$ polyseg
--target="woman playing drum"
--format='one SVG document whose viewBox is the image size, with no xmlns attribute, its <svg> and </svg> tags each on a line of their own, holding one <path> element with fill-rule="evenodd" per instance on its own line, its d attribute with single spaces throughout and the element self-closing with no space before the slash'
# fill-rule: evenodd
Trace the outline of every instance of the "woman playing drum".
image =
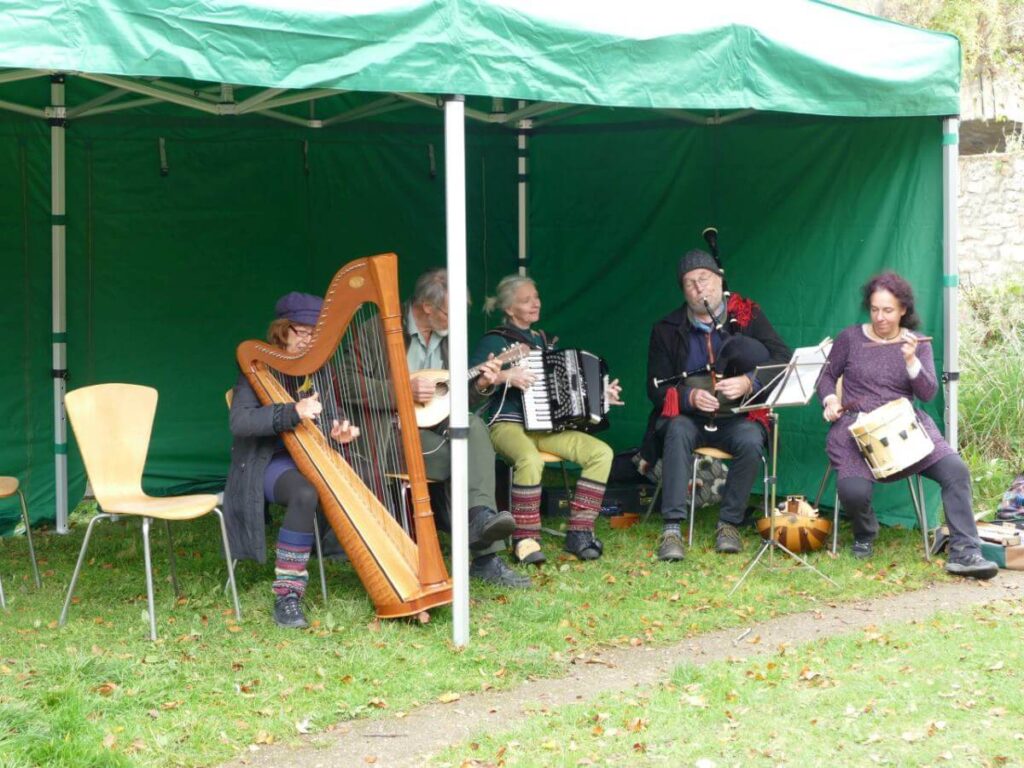
<svg viewBox="0 0 1024 768">
<path fill-rule="evenodd" d="M 869 313 L 871 322 L 847 327 L 837 337 L 816 388 L 824 409 L 824 419 L 832 423 L 827 439 L 827 454 L 837 473 L 837 489 L 840 502 L 851 517 L 854 535 L 853 554 L 859 558 L 871 557 L 879 523 L 871 506 L 874 476 L 849 429 L 859 413 L 867 413 L 897 399 L 929 401 L 937 394 L 938 384 L 930 341 L 913 331 L 918 325 L 912 289 L 907 281 L 894 272 L 885 272 L 871 279 L 863 288 L 863 306 Z M 971 481 L 965 464 L 942 436 L 930 417 L 915 407 L 916 418 L 935 446 L 927 456 L 886 477 L 886 482 L 919 473 L 941 485 L 941 494 L 950 534 L 950 549 L 946 570 L 953 574 L 983 579 L 992 578 L 999 569 L 981 556 L 979 539 L 971 505 Z M 841 400 L 836 387 L 842 377 Z"/>
</svg>

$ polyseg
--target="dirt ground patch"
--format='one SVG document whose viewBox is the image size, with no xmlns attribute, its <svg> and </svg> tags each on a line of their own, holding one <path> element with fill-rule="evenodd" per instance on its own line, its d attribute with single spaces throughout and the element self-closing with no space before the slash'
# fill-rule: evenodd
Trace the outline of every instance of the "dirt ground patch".
<svg viewBox="0 0 1024 768">
<path fill-rule="evenodd" d="M 509 728 L 539 706 L 550 708 L 587 701 L 601 694 L 652 685 L 669 677 L 673 669 L 681 663 L 704 664 L 729 658 L 751 657 L 775 652 L 781 643 L 799 644 L 860 629 L 868 625 L 924 619 L 937 612 L 958 610 L 995 601 L 1024 598 L 1024 572 L 1003 571 L 991 582 L 958 580 L 895 596 L 854 602 L 786 616 L 749 626 L 709 633 L 667 647 L 600 650 L 589 656 L 576 658 L 564 678 L 530 681 L 512 690 L 467 695 L 449 704 L 436 703 L 413 710 L 403 717 L 341 723 L 331 731 L 311 736 L 299 744 L 264 746 L 227 764 L 223 768 L 345 768 L 371 764 L 378 768 L 398 768 L 421 765 L 433 754 L 484 729 L 494 733 Z"/>
</svg>

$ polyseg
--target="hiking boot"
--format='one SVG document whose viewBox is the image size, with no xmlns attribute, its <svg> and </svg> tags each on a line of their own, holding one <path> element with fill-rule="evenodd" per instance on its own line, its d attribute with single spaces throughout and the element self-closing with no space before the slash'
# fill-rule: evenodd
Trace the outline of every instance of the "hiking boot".
<svg viewBox="0 0 1024 768">
<path fill-rule="evenodd" d="M 513 570 L 499 557 L 495 553 L 472 560 L 468 574 L 473 578 L 495 585 L 514 588 L 528 588 L 533 586 L 532 581 L 528 576 L 522 575 Z"/>
<path fill-rule="evenodd" d="M 481 549 L 497 541 L 505 539 L 512 534 L 515 528 L 515 521 L 510 511 L 502 511 L 498 512 L 488 507 L 481 506 L 469 509 L 468 540 L 470 549 Z"/>
<path fill-rule="evenodd" d="M 514 540 L 513 545 L 513 554 L 517 563 L 522 564 L 540 565 L 546 562 L 546 558 L 542 551 L 539 543 L 536 539 L 530 538 L 523 538 Z"/>
<path fill-rule="evenodd" d="M 670 562 L 683 561 L 685 554 L 685 549 L 683 540 L 680 533 L 673 531 L 663 532 L 659 540 L 657 555 L 659 561 Z"/>
<path fill-rule="evenodd" d="M 950 557 L 944 569 L 950 574 L 984 580 L 993 578 L 998 573 L 998 565 L 985 559 L 978 553 L 954 557 Z"/>
<path fill-rule="evenodd" d="M 306 628 L 308 624 L 300 603 L 300 598 L 293 593 L 276 598 L 274 608 L 274 621 L 279 627 L 299 629 Z"/>
<path fill-rule="evenodd" d="M 729 523 L 719 522 L 716 531 L 716 536 L 715 551 L 719 553 L 739 553 L 742 548 L 742 543 L 739 532 L 735 526 Z"/>
<path fill-rule="evenodd" d="M 588 561 L 598 559 L 603 552 L 603 544 L 593 534 L 591 530 L 569 530 L 566 535 L 564 550 L 582 560 Z"/>
<path fill-rule="evenodd" d="M 858 559 L 867 559 L 873 557 L 873 542 L 870 540 L 865 540 L 859 541 L 855 540 L 851 549 L 853 556 Z"/>
</svg>

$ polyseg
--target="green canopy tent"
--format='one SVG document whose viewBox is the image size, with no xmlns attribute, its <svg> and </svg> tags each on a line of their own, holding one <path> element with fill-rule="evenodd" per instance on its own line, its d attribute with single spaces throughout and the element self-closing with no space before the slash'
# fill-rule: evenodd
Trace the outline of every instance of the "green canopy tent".
<svg viewBox="0 0 1024 768">
<path fill-rule="evenodd" d="M 68 462 L 62 399 L 68 369 L 74 386 L 115 378 L 156 384 L 163 395 L 146 478 L 157 489 L 223 476 L 228 454 L 220 394 L 231 382 L 231 350 L 239 338 L 258 335 L 275 295 L 296 288 L 319 292 L 340 262 L 367 253 L 396 249 L 403 258 L 403 280 L 447 255 L 453 307 L 515 268 L 530 268 L 545 298 L 544 323 L 568 342 L 603 353 L 626 384 L 627 406 L 610 435 L 620 448 L 638 442 L 647 409 L 643 395 L 646 334 L 652 322 L 679 303 L 673 264 L 706 224 L 718 224 L 732 289 L 755 296 L 791 345 L 814 343 L 858 317 L 856 286 L 883 265 L 902 270 L 917 286 L 926 328 L 942 342 L 947 434 L 956 441 L 956 323 L 955 186 L 959 67 L 958 41 L 815 2 L 730 2 L 673 6 L 648 0 L 610 7 L 566 0 L 365 1 L 346 9 L 313 0 L 212 0 L 157 11 L 138 1 L 9 3 L 0 14 L 0 195 L 0 264 L 11 279 L 0 312 L 13 333 L 0 404 L 12 437 L 0 449 L 3 471 L 26 471 L 35 516 L 54 498 L 58 529 L 66 527 L 68 484 L 82 484 L 78 461 Z M 781 489 L 813 488 L 823 466 L 821 417 L 808 408 L 783 419 Z M 466 318 L 452 315 L 452 358 L 460 368 L 467 345 Z M 454 440 L 455 500 L 461 499 L 463 440 Z M 892 519 L 906 519 L 903 497 L 881 495 Z M 453 414 L 463 413 L 465 387 L 455 386 Z M 454 573 L 464 571 L 456 526 Z M 49 335 L 53 363 L 39 358 Z M 473 314 L 475 336 L 486 322 Z"/>
</svg>

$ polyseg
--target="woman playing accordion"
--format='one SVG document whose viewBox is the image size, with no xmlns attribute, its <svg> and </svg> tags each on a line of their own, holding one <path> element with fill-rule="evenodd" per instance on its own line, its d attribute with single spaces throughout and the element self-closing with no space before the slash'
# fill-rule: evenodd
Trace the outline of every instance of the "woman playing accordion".
<svg viewBox="0 0 1024 768">
<path fill-rule="evenodd" d="M 611 448 L 596 437 L 573 429 L 562 431 L 527 431 L 524 421 L 524 394 L 537 378 L 525 366 L 514 366 L 501 372 L 486 409 L 485 419 L 490 425 L 493 446 L 513 467 L 511 505 L 516 527 L 512 537 L 516 562 L 539 565 L 546 560 L 540 546 L 541 479 L 544 463 L 539 451 L 549 452 L 581 466 L 582 472 L 569 506 L 569 527 L 564 549 L 583 561 L 597 559 L 603 552 L 602 542 L 593 535 L 594 523 L 600 511 L 613 456 Z M 512 274 L 502 279 L 497 286 L 497 296 L 488 300 L 488 308 L 498 307 L 505 315 L 503 324 L 481 338 L 470 361 L 471 367 L 498 353 L 513 340 L 540 349 L 551 347 L 544 333 L 533 328 L 540 315 L 541 302 L 534 280 Z M 621 405 L 619 381 L 614 380 L 607 385 L 605 396 L 608 403 Z"/>
</svg>

